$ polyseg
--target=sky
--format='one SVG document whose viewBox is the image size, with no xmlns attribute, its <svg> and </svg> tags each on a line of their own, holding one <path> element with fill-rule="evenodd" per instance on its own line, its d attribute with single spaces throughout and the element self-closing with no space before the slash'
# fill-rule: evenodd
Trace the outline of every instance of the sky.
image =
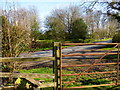
<svg viewBox="0 0 120 90">
<path fill-rule="evenodd" d="M 6 1 L 7 1 L 7 4 L 12 3 L 14 2 L 12 1 L 14 1 L 17 6 L 17 7 L 24 8 L 22 7 L 28 8 L 34 6 L 35 6 L 36 9 L 37 7 L 38 14 L 43 21 L 45 17 L 50 14 L 51 11 L 57 8 L 63 8 L 71 4 L 73 4 L 78 5 L 80 2 L 80 0 L 5 0 L 0 0 L 0 5 L 3 9 L 6 5 Z"/>
<path fill-rule="evenodd" d="M 50 15 L 50 12 L 52 12 L 52 10 L 59 8 L 63 8 L 69 6 L 70 5 L 74 5 L 72 4 L 77 5 L 79 5 L 83 2 L 88 2 L 97 1 L 95 0 L 0 0 L 0 6 L 1 8 L 5 8 L 7 3 L 8 6 L 9 4 L 14 2 L 17 6 L 17 7 L 22 8 L 29 8 L 33 6 L 35 6 L 36 9 L 37 7 L 37 11 L 39 12 L 37 12 L 42 23 L 41 23 L 43 27 L 43 23 L 45 20 L 46 16 Z M 109 0 L 100 0 L 100 2 L 111 1 Z"/>
<path fill-rule="evenodd" d="M 52 10 L 59 8 L 63 8 L 69 6 L 71 4 L 79 5 L 80 2 L 82 2 L 82 0 L 0 0 L 0 6 L 1 8 L 5 8 L 7 6 L 12 3 L 13 4 L 14 2 L 16 6 L 17 5 L 18 8 L 29 8 L 34 6 L 37 10 L 38 12 L 37 13 L 40 19 L 41 25 L 44 30 L 44 24 L 45 18 L 49 15 L 51 15 L 49 14 L 53 11 Z"/>
<path fill-rule="evenodd" d="M 29 8 L 34 6 L 37 10 L 38 12 L 37 13 L 40 19 L 41 24 L 42 28 L 44 25 L 43 26 L 46 17 L 51 13 L 49 12 L 53 12 L 51 11 L 58 8 L 63 8 L 71 4 L 73 4 L 78 5 L 80 2 L 80 0 L 0 0 L 0 8 L 4 8 L 10 4 L 13 3 L 11 4 L 15 3 L 15 6 L 16 4 L 18 8 Z"/>
</svg>

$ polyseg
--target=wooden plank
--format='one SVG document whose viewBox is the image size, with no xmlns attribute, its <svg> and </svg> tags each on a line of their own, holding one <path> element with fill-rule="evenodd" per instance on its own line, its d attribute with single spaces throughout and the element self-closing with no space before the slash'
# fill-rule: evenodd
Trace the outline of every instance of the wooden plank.
<svg viewBox="0 0 120 90">
<path fill-rule="evenodd" d="M 84 86 L 74 87 L 62 88 L 62 90 L 70 89 L 74 89 L 85 88 L 97 87 L 106 86 L 112 86 L 117 85 L 113 83 L 114 84 L 106 84 L 94 85 Z M 117 84 L 119 85 L 120 85 L 120 83 Z"/>
<path fill-rule="evenodd" d="M 15 88 L 15 86 L 2 86 L 2 89 L 0 88 L 0 90 L 4 89 L 2 90 L 14 90 Z"/>
<path fill-rule="evenodd" d="M 52 87 L 56 87 L 56 82 L 46 82 L 48 83 L 44 83 L 38 84 L 40 85 L 36 88 L 41 88 Z M 1 88 L 6 89 L 14 89 L 16 87 L 14 86 L 4 86 Z"/>
<path fill-rule="evenodd" d="M 63 57 L 76 56 L 93 56 L 100 55 L 104 55 L 106 53 L 90 53 L 80 54 L 76 53 L 78 54 L 66 54 L 68 55 L 62 54 Z M 117 55 L 119 53 L 107 53 L 107 55 Z"/>
<path fill-rule="evenodd" d="M 56 87 L 56 82 L 48 82 L 46 83 L 42 83 L 36 88 L 41 88 L 52 87 Z"/>
<path fill-rule="evenodd" d="M 35 80 L 30 78 L 25 78 L 25 79 L 34 85 L 38 87 L 41 83 L 41 82 Z"/>
<path fill-rule="evenodd" d="M 32 73 L 6 73 L 2 72 L 4 73 L 0 73 L 0 77 L 10 77 L 19 78 L 17 77 L 24 78 L 53 78 L 54 80 L 54 75 L 52 74 L 46 74 Z"/>
<path fill-rule="evenodd" d="M 120 43 L 64 43 L 61 45 L 76 45 L 80 46 L 85 45 L 116 45 Z"/>
<path fill-rule="evenodd" d="M 117 71 L 110 71 L 106 72 L 99 72 L 87 73 L 82 73 L 81 71 L 81 75 L 85 75 L 96 74 L 104 74 L 113 73 L 117 73 Z M 61 76 L 76 76 L 80 74 L 78 74 L 64 74 Z M 119 70 L 118 72 L 120 72 Z"/>
<path fill-rule="evenodd" d="M 84 67 L 92 65 L 90 64 L 82 64 L 80 65 L 65 65 L 61 67 Z M 93 64 L 96 65 L 115 65 L 120 64 L 120 62 L 118 63 L 103 63 Z"/>
<path fill-rule="evenodd" d="M 30 61 L 40 61 L 45 60 L 43 61 L 48 60 L 55 60 L 55 58 L 53 57 L 7 57 L 3 58 L 0 58 L 0 62 L 6 62 L 19 61 L 23 62 Z"/>
</svg>

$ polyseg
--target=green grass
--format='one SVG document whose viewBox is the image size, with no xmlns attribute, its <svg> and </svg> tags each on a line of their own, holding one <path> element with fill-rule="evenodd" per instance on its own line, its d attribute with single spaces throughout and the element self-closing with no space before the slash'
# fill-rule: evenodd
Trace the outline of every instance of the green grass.
<svg viewBox="0 0 120 90">
<path fill-rule="evenodd" d="M 53 74 L 53 72 L 52 68 L 45 67 L 43 68 L 39 68 L 27 70 L 20 70 L 21 73 L 35 73 L 48 74 Z"/>
<path fill-rule="evenodd" d="M 47 42 L 45 41 L 49 42 L 53 42 L 53 40 L 37 40 L 37 42 Z"/>
<path fill-rule="evenodd" d="M 53 79 L 51 78 L 34 78 L 34 80 L 39 81 L 39 80 L 43 80 L 45 82 L 43 83 L 48 82 L 53 82 Z"/>
<path fill-rule="evenodd" d="M 101 48 L 101 50 L 111 50 L 113 48 Z M 114 48 L 114 50 L 118 50 L 118 48 Z"/>
<path fill-rule="evenodd" d="M 111 38 L 104 38 L 106 39 L 94 40 L 91 42 L 101 41 L 105 41 L 113 39 Z"/>
<path fill-rule="evenodd" d="M 86 75 L 84 76 L 79 76 L 81 77 L 77 79 L 75 83 L 71 83 L 68 87 L 75 87 L 79 86 L 92 85 L 107 84 L 111 83 L 113 82 L 108 79 L 93 77 L 95 78 L 91 78 L 91 75 Z M 20 70 L 21 73 L 33 73 L 48 74 L 53 74 L 53 69 L 48 67 L 42 67 L 44 68 L 39 68 L 27 70 Z M 78 89 L 70 89 L 73 90 L 104 90 L 102 89 L 108 90 L 112 88 L 116 88 L 119 89 L 120 87 L 111 86 L 108 86 L 104 87 L 100 87 L 92 88 Z M 77 76 L 65 76 L 64 75 L 63 80 L 64 82 L 68 81 L 67 82 L 72 80 Z M 51 82 L 54 80 L 51 78 L 33 78 L 36 80 L 44 80 L 46 82 Z M 63 73 L 61 74 L 67 74 L 76 73 L 73 71 L 64 70 L 62 71 Z M 62 85 L 65 86 L 65 84 Z"/>
<path fill-rule="evenodd" d="M 53 48 L 51 47 L 49 48 L 30 48 L 29 51 L 40 51 L 51 50 Z"/>
<path fill-rule="evenodd" d="M 51 68 L 46 67 L 42 68 L 39 68 L 26 70 L 20 70 L 21 73 L 34 73 L 47 74 L 51 74 L 52 76 L 53 72 L 53 69 Z M 51 78 L 34 78 L 34 80 L 44 80 L 44 82 L 52 82 L 54 80 Z"/>
<path fill-rule="evenodd" d="M 118 56 L 119 55 L 108 55 L 104 57 L 106 58 L 113 59 L 117 60 Z"/>
<path fill-rule="evenodd" d="M 19 70 L 19 72 L 24 73 L 34 73 L 47 74 L 51 74 L 52 76 L 53 72 L 53 69 L 51 68 L 45 67 L 43 68 L 39 68 L 26 70 L 25 69 L 23 70 Z M 34 78 L 34 80 L 44 80 L 44 82 L 52 82 L 54 80 L 51 78 Z M 69 74 L 73 71 L 70 71 L 64 70 L 64 74 Z"/>
<path fill-rule="evenodd" d="M 34 73 L 47 74 L 53 74 L 53 68 L 45 67 L 41 68 L 40 68 L 25 70 L 27 69 L 19 70 L 19 72 L 24 73 Z M 63 70 L 64 73 L 62 74 L 68 74 L 73 73 L 73 71 Z"/>
</svg>

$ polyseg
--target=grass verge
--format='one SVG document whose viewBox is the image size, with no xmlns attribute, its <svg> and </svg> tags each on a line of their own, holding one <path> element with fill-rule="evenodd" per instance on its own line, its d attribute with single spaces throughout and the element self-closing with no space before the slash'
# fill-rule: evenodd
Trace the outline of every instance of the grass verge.
<svg viewBox="0 0 120 90">
<path fill-rule="evenodd" d="M 76 80 L 76 82 L 70 84 L 68 87 L 75 87 L 79 86 L 92 85 L 107 84 L 113 83 L 112 82 L 112 81 L 106 78 L 105 79 L 103 78 L 98 78 L 94 77 L 96 78 L 91 78 L 91 74 L 90 76 L 88 75 L 84 75 L 86 76 L 82 76 Z M 27 70 L 20 70 L 21 73 L 33 73 L 48 74 L 54 74 L 51 72 L 53 72 L 52 68 L 45 67 L 43 68 L 39 68 Z M 114 89 L 112 90 L 116 90 L 116 88 L 119 90 L 120 86 L 114 87 L 116 86 L 107 86 L 103 87 L 98 87 L 92 88 L 78 89 L 70 89 L 73 90 L 111 90 L 112 87 Z M 76 77 L 74 76 L 64 76 L 63 79 L 64 82 L 66 82 L 70 81 Z M 46 78 L 33 78 L 36 80 L 45 80 L 45 82 L 52 82 L 53 80 L 54 79 Z M 63 70 L 63 74 L 67 74 L 76 73 L 74 71 Z M 66 84 L 63 84 L 64 87 Z"/>
</svg>

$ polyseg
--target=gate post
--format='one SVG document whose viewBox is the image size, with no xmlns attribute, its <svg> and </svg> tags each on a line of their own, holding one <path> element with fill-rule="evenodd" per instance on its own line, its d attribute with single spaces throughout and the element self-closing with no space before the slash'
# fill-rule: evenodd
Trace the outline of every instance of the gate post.
<svg viewBox="0 0 120 90">
<path fill-rule="evenodd" d="M 116 85 L 118 85 L 119 77 L 119 67 L 120 55 L 120 43 L 118 43 L 118 53 L 117 66 L 117 76 Z"/>
<path fill-rule="evenodd" d="M 61 72 L 60 68 L 61 54 L 61 43 L 59 42 L 54 42 L 53 51 L 53 57 L 55 57 L 55 60 L 53 66 L 53 72 L 55 76 L 54 81 L 55 83 L 56 81 L 56 87 L 53 89 L 58 90 L 59 87 L 60 89 L 61 82 L 60 78 Z"/>
</svg>

